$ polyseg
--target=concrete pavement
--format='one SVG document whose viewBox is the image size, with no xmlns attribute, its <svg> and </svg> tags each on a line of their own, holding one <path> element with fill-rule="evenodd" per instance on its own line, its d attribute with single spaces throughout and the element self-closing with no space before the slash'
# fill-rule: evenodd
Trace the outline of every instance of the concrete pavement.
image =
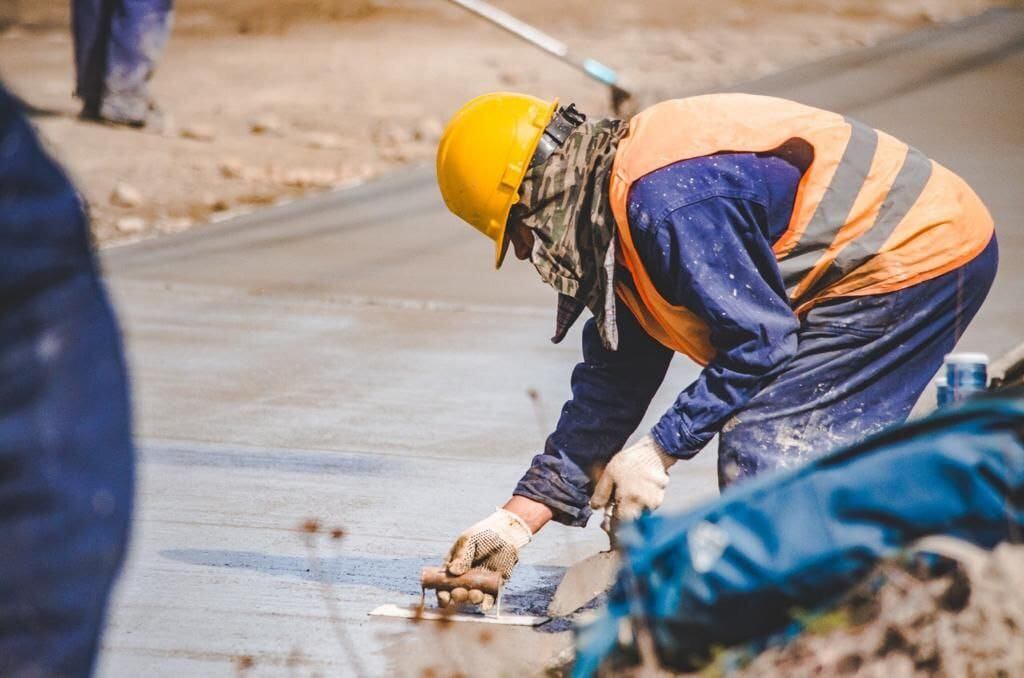
<svg viewBox="0 0 1024 678">
<path fill-rule="evenodd" d="M 99 676 L 253 675 L 377 674 L 437 666 L 472 674 L 493 659 L 504 632 L 482 639 L 474 627 L 469 642 L 437 627 L 366 619 L 366 612 L 379 603 L 412 600 L 420 565 L 438 560 L 455 534 L 502 502 L 549 430 L 568 391 L 568 373 L 578 358 L 578 331 L 557 348 L 546 341 L 553 328 L 553 296 L 528 266 L 513 262 L 497 275 L 489 268 L 488 244 L 443 211 L 430 169 L 414 169 L 364 186 L 268 210 L 194 232 L 106 251 L 103 258 L 128 339 L 135 386 L 141 459 L 139 501 L 132 555 L 114 602 Z M 1001 243 L 1002 267 L 991 297 L 961 345 L 999 355 L 1024 336 L 1024 222 L 1019 178 L 1024 176 L 1024 12 L 995 13 L 735 88 L 787 96 L 852 115 L 914 144 L 967 178 L 993 209 Z M 603 538 L 595 525 L 583 531 L 553 526 L 529 545 L 509 596 L 512 606 L 536 610 L 564 567 L 598 547 Z M 566 633 L 517 629 L 498 658 L 507 672 L 532 672 L 569 640 Z M 674 468 L 669 508 L 678 508 L 715 494 L 714 448 Z M 698 371 L 680 357 L 650 411 L 654 419 Z"/>
</svg>

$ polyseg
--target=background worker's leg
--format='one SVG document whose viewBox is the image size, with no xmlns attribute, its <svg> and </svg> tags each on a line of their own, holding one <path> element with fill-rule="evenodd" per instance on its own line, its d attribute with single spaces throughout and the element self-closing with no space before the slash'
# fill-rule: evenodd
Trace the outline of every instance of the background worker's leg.
<svg viewBox="0 0 1024 678">
<path fill-rule="evenodd" d="M 169 36 L 172 20 L 172 0 L 118 0 L 112 15 L 110 25 L 110 37 L 106 55 L 106 68 L 104 80 L 104 90 L 100 112 L 101 117 L 110 121 L 135 124 L 142 124 L 146 121 L 150 105 L 148 83 Z"/>
<path fill-rule="evenodd" d="M 840 299 L 813 308 L 801 325 L 797 355 L 772 382 L 723 427 L 719 448 L 719 481 L 721 486 L 768 470 L 793 466 L 904 420 L 981 305 L 994 278 L 998 256 L 995 237 L 987 248 L 966 266 L 932 280 L 890 294 Z"/>
<path fill-rule="evenodd" d="M 72 28 L 76 77 L 75 95 L 83 102 L 82 116 L 88 118 L 98 118 L 103 93 L 111 19 L 116 0 L 72 0 Z"/>
</svg>

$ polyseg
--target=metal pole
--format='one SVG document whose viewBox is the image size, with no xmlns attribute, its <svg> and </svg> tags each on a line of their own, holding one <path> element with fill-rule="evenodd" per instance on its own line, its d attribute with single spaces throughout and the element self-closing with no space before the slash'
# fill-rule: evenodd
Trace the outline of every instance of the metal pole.
<svg viewBox="0 0 1024 678">
<path fill-rule="evenodd" d="M 486 20 L 578 69 L 599 82 L 611 88 L 613 109 L 618 112 L 622 104 L 631 97 L 629 92 L 618 86 L 618 74 L 611 68 L 593 59 L 576 57 L 570 53 L 567 45 L 533 26 L 522 21 L 500 9 L 480 0 L 448 0 L 454 4 Z"/>
</svg>

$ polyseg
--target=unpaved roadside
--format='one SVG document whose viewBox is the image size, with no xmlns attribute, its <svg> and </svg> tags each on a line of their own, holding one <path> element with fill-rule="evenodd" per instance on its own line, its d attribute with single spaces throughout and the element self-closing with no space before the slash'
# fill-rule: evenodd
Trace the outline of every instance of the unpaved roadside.
<svg viewBox="0 0 1024 678">
<path fill-rule="evenodd" d="M 430 161 L 445 118 L 463 101 L 486 90 L 515 89 L 575 101 L 587 112 L 608 113 L 607 92 L 576 72 L 440 0 L 411 0 L 396 2 L 289 0 L 283 3 L 226 1 L 215 5 L 195 0 L 180 2 L 175 32 L 152 89 L 168 120 L 162 133 L 140 132 L 79 122 L 72 91 L 71 42 L 65 23 L 66 3 L 40 0 L 0 12 L 0 76 L 40 113 L 33 118 L 52 151 L 68 166 L 91 206 L 96 238 L 107 245 L 172 232 L 309 192 L 343 186 L 409 163 Z M 1000 4 L 991 0 L 789 0 L 785 2 L 658 0 L 640 3 L 565 1 L 551 17 L 550 2 L 502 0 L 499 5 L 567 40 L 573 47 L 619 69 L 625 82 L 645 103 L 704 86 L 751 78 L 939 21 L 951 20 Z"/>
<path fill-rule="evenodd" d="M 886 678 L 941 676 L 1018 676 L 1024 669 L 1024 545 L 1004 543 L 989 553 L 962 543 L 963 559 L 954 567 L 937 575 L 922 568 L 912 568 L 893 563 L 883 564 L 832 611 L 816 619 L 806 632 L 780 647 L 766 650 L 739 674 L 743 676 L 787 675 L 795 678 L 826 675 L 843 675 Z"/>
</svg>

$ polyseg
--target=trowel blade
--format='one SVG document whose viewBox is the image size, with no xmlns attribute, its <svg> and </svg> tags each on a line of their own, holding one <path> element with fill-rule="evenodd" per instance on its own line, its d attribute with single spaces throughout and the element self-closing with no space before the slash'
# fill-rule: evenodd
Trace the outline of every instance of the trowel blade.
<svg viewBox="0 0 1024 678">
<path fill-rule="evenodd" d="M 563 617 L 576 611 L 607 590 L 613 585 L 619 569 L 620 559 L 617 551 L 604 551 L 590 556 L 569 568 L 556 590 L 548 607 L 547 613 L 553 617 Z"/>
<path fill-rule="evenodd" d="M 451 613 L 437 608 L 413 606 L 400 606 L 393 604 L 384 604 L 369 612 L 370 616 L 380 616 L 433 621 L 466 622 L 520 626 L 537 626 L 549 621 L 549 617 L 541 616 L 506 614 L 495 615 L 490 614 L 463 612 Z"/>
</svg>

